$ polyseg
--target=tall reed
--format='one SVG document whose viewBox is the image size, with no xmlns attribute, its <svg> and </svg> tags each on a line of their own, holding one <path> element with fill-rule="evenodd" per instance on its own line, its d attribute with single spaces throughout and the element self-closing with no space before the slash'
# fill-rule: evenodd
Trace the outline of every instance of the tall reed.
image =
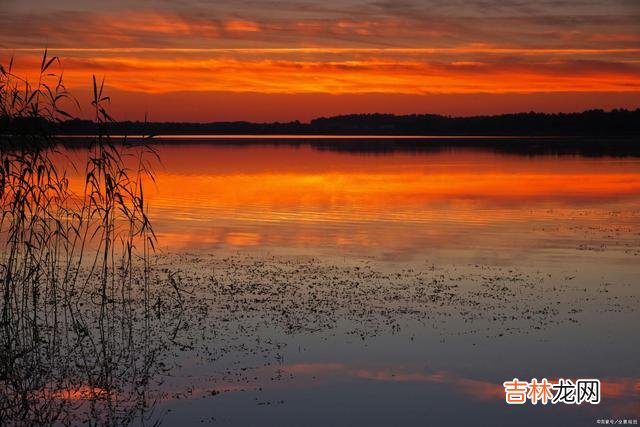
<svg viewBox="0 0 640 427">
<path fill-rule="evenodd" d="M 14 75 L 12 57 L 7 66 L 0 65 L 0 285 L 1 294 L 0 345 L 0 420 L 46 424 L 54 423 L 71 424 L 81 421 L 117 425 L 129 422 L 146 410 L 145 390 L 157 352 L 150 341 L 150 312 L 149 263 L 155 240 L 144 196 L 144 183 L 154 178 L 148 159 L 156 154 L 146 145 L 115 141 L 107 133 L 107 124 L 113 120 L 108 112 L 109 97 L 104 94 L 104 81 L 98 82 L 94 76 L 91 109 L 96 126 L 96 135 L 89 143 L 87 161 L 80 165 L 69 159 L 55 134 L 55 124 L 72 116 L 63 107 L 80 107 L 65 87 L 62 73 L 51 71 L 61 62 L 44 51 L 36 84 Z M 82 188 L 71 188 L 70 175 L 82 174 Z"/>
</svg>

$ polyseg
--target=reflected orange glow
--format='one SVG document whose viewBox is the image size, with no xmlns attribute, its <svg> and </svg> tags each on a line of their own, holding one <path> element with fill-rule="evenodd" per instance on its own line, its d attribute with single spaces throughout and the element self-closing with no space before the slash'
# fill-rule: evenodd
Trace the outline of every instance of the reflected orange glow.
<svg viewBox="0 0 640 427">
<path fill-rule="evenodd" d="M 260 242 L 260 234 L 256 233 L 230 233 L 226 235 L 225 241 L 228 245 L 237 246 L 257 246 Z"/>
<path fill-rule="evenodd" d="M 441 371 L 429 373 L 418 371 L 409 371 L 397 368 L 360 368 L 348 365 L 336 363 L 319 363 L 317 364 L 298 364 L 286 366 L 285 371 L 295 375 L 335 377 L 337 376 L 387 382 L 422 382 L 448 385 L 457 391 L 475 399 L 486 401 L 505 399 L 503 384 L 480 380 L 461 377 L 448 372 Z M 608 378 L 601 380 L 601 393 L 602 399 L 611 400 L 622 400 L 640 397 L 640 379 L 634 378 Z M 636 406 L 635 411 L 629 413 L 637 413 L 640 408 Z M 549 380 L 553 382 L 558 380 Z"/>
<path fill-rule="evenodd" d="M 443 371 L 428 373 L 417 371 L 405 371 L 389 368 L 379 369 L 364 369 L 336 363 L 332 364 L 301 364 L 286 366 L 285 371 L 298 375 L 329 375 L 378 381 L 401 382 L 424 382 L 449 385 L 459 392 L 479 400 L 495 400 L 504 399 L 504 389 L 502 385 L 480 380 L 459 377 Z"/>
<path fill-rule="evenodd" d="M 608 379 L 601 384 L 601 391 L 603 398 L 610 398 L 614 399 L 632 396 L 636 396 L 640 397 L 640 379 L 632 378 L 616 378 L 612 379 Z M 637 413 L 640 413 L 640 406 L 636 406 Z"/>
<path fill-rule="evenodd" d="M 472 173 L 448 174 L 413 173 L 398 172 L 394 173 L 353 173 L 299 174 L 273 173 L 250 175 L 193 176 L 189 177 L 191 188 L 184 188 L 184 177 L 178 175 L 158 174 L 162 184 L 161 197 L 153 201 L 155 208 L 167 207 L 166 203 L 174 203 L 176 199 L 184 199 L 194 207 L 220 203 L 232 209 L 248 206 L 270 206 L 276 208 L 288 208 L 295 207 L 300 210 L 310 210 L 315 207 L 329 207 L 338 203 L 363 207 L 368 206 L 369 215 L 380 219 L 380 210 L 398 201 L 404 206 L 419 205 L 424 207 L 453 198 L 455 204 L 475 204 L 474 199 L 492 199 L 505 201 L 541 197 L 557 198 L 579 196 L 605 197 L 631 195 L 640 193 L 640 174 L 585 175 L 581 174 L 566 175 L 489 173 L 480 175 Z M 357 211 L 357 217 L 350 217 L 348 212 L 344 212 L 346 216 L 334 219 L 361 219 L 368 213 Z M 208 200 L 202 195 L 216 195 Z M 274 211 L 271 219 L 279 219 Z M 382 212 L 383 216 L 394 214 L 390 212 Z"/>
<path fill-rule="evenodd" d="M 611 220 L 610 211 L 618 210 L 615 219 L 626 227 L 637 228 L 637 217 L 629 208 L 640 199 L 640 162 L 635 159 L 601 159 L 504 156 L 474 151 L 417 155 L 399 154 L 374 157 L 315 150 L 307 146 L 301 148 L 258 146 L 239 148 L 201 144 L 197 145 L 167 145 L 158 147 L 162 165 L 156 169 L 156 183 L 149 183 L 146 195 L 161 247 L 175 249 L 191 246 L 253 246 L 385 248 L 471 246 L 478 244 L 496 247 L 511 244 L 504 237 L 516 234 L 528 239 L 540 239 L 540 243 L 530 241 L 527 247 L 562 244 L 574 248 L 581 244 L 575 234 L 558 234 L 560 230 L 578 226 L 592 227 L 607 226 Z M 74 177 L 71 185 L 80 189 L 84 180 Z M 545 229 L 557 231 L 550 235 Z"/>
<path fill-rule="evenodd" d="M 216 392 L 234 392 L 250 390 L 256 388 L 302 388 L 331 385 L 346 381 L 360 380 L 380 382 L 415 383 L 431 384 L 445 388 L 466 398 L 486 403 L 503 403 L 505 398 L 504 387 L 501 382 L 464 377 L 448 371 L 427 371 L 398 366 L 364 366 L 342 363 L 327 362 L 323 363 L 302 363 L 279 366 L 277 370 L 287 374 L 286 379 L 274 382 L 272 368 L 260 368 L 255 371 L 256 376 L 253 381 L 242 384 L 232 381 L 216 382 Z M 588 411 L 596 410 L 615 415 L 639 415 L 640 411 L 637 400 L 640 395 L 640 379 L 631 377 L 601 378 L 601 403 L 596 407 L 582 405 L 583 410 Z M 188 396 L 198 397 L 211 395 L 211 387 L 191 387 Z M 557 379 L 549 379 L 550 383 L 557 382 Z M 169 392 L 166 399 L 171 400 Z"/>
<path fill-rule="evenodd" d="M 74 401 L 81 400 L 92 400 L 98 398 L 104 398 L 108 396 L 108 392 L 106 390 L 99 388 L 94 388 L 86 386 L 79 387 L 81 388 L 70 390 L 61 390 L 53 392 L 50 397 L 54 399 L 61 400 L 70 400 Z"/>
<path fill-rule="evenodd" d="M 420 382 L 439 383 L 446 384 L 453 387 L 458 391 L 471 397 L 480 400 L 495 400 L 504 398 L 504 390 L 502 385 L 484 381 L 457 377 L 445 372 L 439 372 L 428 374 L 420 372 L 412 372 L 400 373 L 390 370 L 366 370 L 358 369 L 351 373 L 351 375 L 358 378 L 380 381 L 409 382 Z"/>
</svg>

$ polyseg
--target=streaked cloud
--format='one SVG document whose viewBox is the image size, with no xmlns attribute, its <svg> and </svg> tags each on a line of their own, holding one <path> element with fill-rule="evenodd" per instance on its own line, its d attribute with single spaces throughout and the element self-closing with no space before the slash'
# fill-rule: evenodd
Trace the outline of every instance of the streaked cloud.
<svg viewBox="0 0 640 427">
<path fill-rule="evenodd" d="M 259 24 L 251 21 L 244 21 L 238 20 L 236 21 L 229 21 L 224 24 L 224 28 L 229 31 L 236 32 L 260 32 L 261 30 Z"/>
<path fill-rule="evenodd" d="M 67 51 L 64 55 L 65 78 L 69 87 L 82 87 L 92 74 L 106 75 L 110 86 L 119 90 L 152 93 L 184 91 L 218 91 L 272 93 L 320 93 L 343 94 L 389 93 L 416 95 L 434 93 L 490 93 L 640 91 L 640 63 L 615 59 L 617 55 L 633 54 L 639 51 L 563 51 L 509 50 L 474 48 L 435 50 L 407 49 L 396 50 L 374 49 L 323 49 L 279 50 L 242 49 L 181 51 L 160 49 L 91 51 Z M 39 57 L 30 52 L 15 64 L 19 71 L 26 73 L 37 68 Z M 612 55 L 610 60 L 598 58 Z"/>
<path fill-rule="evenodd" d="M 631 47 L 640 39 L 640 30 L 636 24 L 640 18 L 640 8 L 630 5 L 626 8 L 612 8 L 604 13 L 595 13 L 599 8 L 574 7 L 571 14 L 559 6 L 536 7 L 537 13 L 521 13 L 522 6 L 511 5 L 510 14 L 504 13 L 505 5 L 479 7 L 477 2 L 468 2 L 454 10 L 437 2 L 430 8 L 410 2 L 376 2 L 359 5 L 348 2 L 338 5 L 330 2 L 323 7 L 307 1 L 299 9 L 291 2 L 218 3 L 204 6 L 196 1 L 185 1 L 185 7 L 116 8 L 106 11 L 96 7 L 92 9 L 36 8 L 5 13 L 0 16 L 0 34 L 6 47 L 40 47 L 44 44 L 57 47 L 123 47 L 230 47 L 275 47 L 309 46 L 432 47 L 453 47 L 463 44 L 488 44 L 506 47 L 572 47 L 576 48 Z"/>
<path fill-rule="evenodd" d="M 5 0 L 0 18 L 0 57 L 16 54 L 19 73 L 30 74 L 37 68 L 39 50 L 46 46 L 64 59 L 65 77 L 70 87 L 85 89 L 92 73 L 106 76 L 109 87 L 122 92 L 160 94 L 181 92 L 200 93 L 317 94 L 346 95 L 378 94 L 420 96 L 439 94 L 512 94 L 565 93 L 576 98 L 581 93 L 640 93 L 640 3 L 627 0 L 538 1 L 508 0 L 400 0 L 342 0 L 243 0 L 231 2 L 211 2 L 200 0 L 149 0 L 138 6 L 123 0 L 115 0 L 107 4 L 70 0 L 61 4 L 40 0 Z"/>
</svg>

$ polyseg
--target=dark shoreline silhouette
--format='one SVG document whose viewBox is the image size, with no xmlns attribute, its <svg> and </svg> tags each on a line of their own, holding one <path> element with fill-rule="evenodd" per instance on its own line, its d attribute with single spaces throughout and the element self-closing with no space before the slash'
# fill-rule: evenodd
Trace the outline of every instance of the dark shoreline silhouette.
<svg viewBox="0 0 640 427">
<path fill-rule="evenodd" d="M 591 110 L 580 113 L 524 113 L 493 116 L 453 117 L 433 115 L 414 115 L 400 116 L 384 114 L 364 114 L 315 119 L 308 123 L 295 122 L 279 123 L 222 122 L 208 123 L 140 122 L 110 122 L 103 125 L 112 138 L 133 141 L 144 138 L 145 142 L 156 144 L 214 144 L 239 146 L 262 144 L 295 146 L 308 145 L 316 149 L 356 153 L 429 152 L 465 148 L 488 150 L 508 154 L 529 155 L 640 156 L 640 110 L 619 110 Z M 36 123 L 27 119 L 3 124 L 0 119 L 1 134 L 20 133 L 22 128 L 27 132 L 35 128 L 59 135 L 58 142 L 68 147 L 85 147 L 98 130 L 97 124 L 89 120 L 76 119 L 53 123 L 41 119 Z M 237 135 L 247 136 L 240 139 Z"/>
<path fill-rule="evenodd" d="M 219 122 L 203 123 L 169 122 L 141 122 L 121 121 L 108 124 L 111 134 L 148 135 L 249 134 L 264 135 L 268 134 L 299 135 L 421 135 L 462 136 L 470 135 L 485 136 L 640 136 L 640 108 L 633 110 L 616 109 L 611 111 L 597 110 L 590 110 L 579 113 L 523 113 L 488 116 L 454 117 L 428 114 L 420 115 L 358 114 L 318 118 L 306 123 L 296 121 L 284 123 Z M 96 125 L 88 120 L 73 119 L 58 124 L 55 129 L 59 134 L 95 134 Z"/>
</svg>

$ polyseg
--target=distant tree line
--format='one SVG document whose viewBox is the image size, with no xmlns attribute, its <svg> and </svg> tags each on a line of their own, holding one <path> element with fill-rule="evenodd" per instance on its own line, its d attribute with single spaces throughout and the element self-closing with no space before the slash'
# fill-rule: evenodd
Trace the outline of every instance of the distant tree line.
<svg viewBox="0 0 640 427">
<path fill-rule="evenodd" d="M 356 114 L 317 118 L 308 123 L 294 122 L 254 123 L 242 121 L 232 122 L 193 123 L 185 122 L 153 122 L 125 121 L 109 123 L 109 133 L 121 135 L 147 135 L 176 134 L 183 135 L 206 134 L 330 134 L 353 135 L 357 134 L 374 135 L 462 135 L 546 136 L 553 135 L 566 136 L 570 135 L 581 136 L 633 136 L 640 135 L 640 110 L 615 109 L 610 111 L 598 110 L 590 110 L 579 113 L 556 113 L 552 114 L 535 112 L 486 116 L 457 117 L 429 114 L 396 115 L 390 114 Z M 98 128 L 94 121 L 75 119 L 54 124 L 38 123 L 39 127 L 53 126 L 58 134 L 94 134 Z M 24 126 L 32 126 L 33 123 L 8 122 L 0 117 L 0 128 L 9 129 L 15 131 Z"/>
<path fill-rule="evenodd" d="M 549 114 L 536 112 L 487 116 L 455 117 L 428 114 L 424 115 L 406 115 L 400 116 L 385 114 L 346 115 L 328 118 L 320 118 L 312 121 L 309 126 L 315 131 L 335 133 L 361 133 L 415 135 L 506 135 L 514 136 L 543 135 L 640 135 L 640 108 L 632 111 L 617 109 L 608 112 L 601 110 L 591 110 L 580 113 L 565 113 Z"/>
</svg>

